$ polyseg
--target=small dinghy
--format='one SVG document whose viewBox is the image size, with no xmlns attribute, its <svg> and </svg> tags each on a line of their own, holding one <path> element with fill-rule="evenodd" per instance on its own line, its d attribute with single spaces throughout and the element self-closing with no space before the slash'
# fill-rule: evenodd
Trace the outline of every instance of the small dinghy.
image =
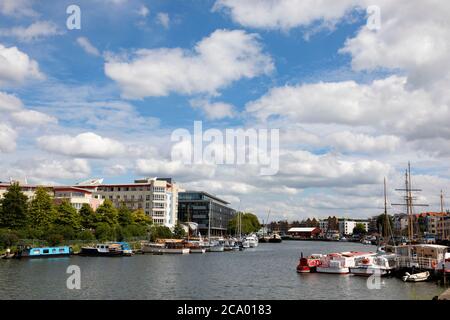
<svg viewBox="0 0 450 320">
<path fill-rule="evenodd" d="M 428 280 L 429 276 L 430 278 L 430 274 L 427 270 L 426 272 L 423 272 L 414 274 L 410 274 L 407 272 L 406 271 L 405 276 L 401 277 L 404 282 L 419 282 Z"/>
</svg>

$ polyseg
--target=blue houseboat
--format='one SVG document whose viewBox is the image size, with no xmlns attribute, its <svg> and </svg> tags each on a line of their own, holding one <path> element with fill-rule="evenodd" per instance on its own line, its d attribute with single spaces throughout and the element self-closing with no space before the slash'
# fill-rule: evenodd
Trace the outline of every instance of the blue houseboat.
<svg viewBox="0 0 450 320">
<path fill-rule="evenodd" d="M 18 251 L 17 258 L 41 258 L 62 257 L 69 256 L 73 254 L 73 249 L 68 246 L 64 246 L 60 247 L 26 247 Z"/>
</svg>

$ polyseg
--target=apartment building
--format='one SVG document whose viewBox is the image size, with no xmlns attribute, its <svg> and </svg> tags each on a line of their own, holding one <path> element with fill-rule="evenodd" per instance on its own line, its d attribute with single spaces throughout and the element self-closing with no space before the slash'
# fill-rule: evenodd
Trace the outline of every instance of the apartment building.
<svg viewBox="0 0 450 320">
<path fill-rule="evenodd" d="M 57 205 L 66 199 L 78 212 L 82 208 L 83 204 L 87 204 L 95 211 L 104 201 L 104 199 L 101 199 L 98 195 L 94 195 L 91 190 L 84 189 L 76 187 L 53 187 L 54 193 L 54 200 Z"/>
<path fill-rule="evenodd" d="M 100 181 L 94 180 L 90 183 L 85 183 L 77 184 L 76 187 L 93 191 L 94 196 L 104 200 L 106 199 L 111 200 L 115 207 L 120 207 L 123 203 L 131 210 L 142 209 L 148 215 L 152 217 L 154 224 L 158 225 L 162 225 L 173 228 L 177 222 L 178 214 L 178 185 L 170 178 L 147 178 L 135 180 L 133 183 L 123 184 L 104 184 Z"/>
<path fill-rule="evenodd" d="M 352 220 L 348 219 L 339 219 L 339 231 L 341 235 L 353 235 L 353 230 L 356 226 L 358 224 L 363 224 L 366 232 L 368 232 L 369 228 L 369 220 L 357 219 Z"/>
</svg>

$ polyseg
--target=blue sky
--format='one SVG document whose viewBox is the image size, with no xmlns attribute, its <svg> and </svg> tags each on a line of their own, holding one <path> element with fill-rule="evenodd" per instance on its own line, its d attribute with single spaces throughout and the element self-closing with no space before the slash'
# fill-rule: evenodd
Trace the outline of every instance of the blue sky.
<svg viewBox="0 0 450 320">
<path fill-rule="evenodd" d="M 26 178 L 35 183 L 69 184 L 92 177 L 103 177 L 110 182 L 126 182 L 142 176 L 171 176 L 187 189 L 204 189 L 263 217 L 269 206 L 275 218 L 295 219 L 329 215 L 366 216 L 379 213 L 383 178 L 387 177 L 393 189 L 402 185 L 402 173 L 408 160 L 412 161 L 418 185 L 424 185 L 423 200 L 436 206 L 439 190 L 448 187 L 450 144 L 446 121 L 450 115 L 449 99 L 446 90 L 450 73 L 450 49 L 441 43 L 447 43 L 448 5 L 424 4 L 413 6 L 402 0 L 395 4 L 380 0 L 381 26 L 377 31 L 368 29 L 366 9 L 371 3 L 364 0 L 314 5 L 310 0 L 256 1 L 241 2 L 233 0 L 171 1 L 117 0 L 65 1 L 1 0 L 0 5 L 0 155 L 1 180 Z M 194 121 L 202 121 L 204 128 L 271 128 L 280 130 L 280 171 L 274 176 L 260 176 L 256 167 L 211 164 L 184 167 L 169 157 L 174 146 L 169 137 L 177 127 L 192 130 Z M 68 30 L 66 8 L 73 3 L 81 8 L 81 30 Z M 433 22 L 425 18 L 432 10 L 439 11 Z"/>
</svg>

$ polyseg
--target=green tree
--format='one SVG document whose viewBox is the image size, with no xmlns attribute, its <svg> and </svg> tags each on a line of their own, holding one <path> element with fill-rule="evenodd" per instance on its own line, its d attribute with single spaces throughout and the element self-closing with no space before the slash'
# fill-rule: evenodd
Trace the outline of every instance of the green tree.
<svg viewBox="0 0 450 320">
<path fill-rule="evenodd" d="M 174 228 L 173 233 L 174 238 L 179 239 L 181 239 L 185 237 L 186 236 L 186 232 L 184 228 L 178 223 L 177 223 Z"/>
<path fill-rule="evenodd" d="M 126 206 L 124 202 L 122 202 L 118 210 L 118 223 L 122 226 L 124 227 L 132 224 L 133 222 L 133 218 L 132 211 Z"/>
<path fill-rule="evenodd" d="M 132 213 L 132 220 L 134 224 L 141 226 L 150 226 L 152 223 L 152 218 L 145 213 L 143 209 L 138 209 Z"/>
<path fill-rule="evenodd" d="M 49 193 L 47 189 L 43 187 L 38 187 L 35 192 L 34 198 L 31 201 L 29 205 L 28 215 L 30 227 L 33 229 L 49 230 L 48 229 L 55 220 L 57 216 L 57 212 L 53 203 L 53 200 Z"/>
<path fill-rule="evenodd" d="M 19 183 L 12 183 L 8 188 L 6 193 L 1 201 L 1 207 L 0 226 L 16 230 L 25 227 L 27 223 L 28 199 L 26 195 L 22 192 Z"/>
<path fill-rule="evenodd" d="M 241 214 L 241 228 L 242 234 L 248 234 L 259 231 L 261 227 L 261 225 L 257 217 L 257 216 L 252 213 L 247 213 L 239 212 L 230 220 L 229 224 L 228 229 L 231 234 L 235 233 L 239 225 L 239 217 Z"/>
<path fill-rule="evenodd" d="M 95 226 L 96 218 L 95 213 L 94 211 L 90 205 L 85 203 L 86 204 L 83 204 L 79 212 L 81 221 L 81 227 L 84 229 L 93 229 Z"/>
<path fill-rule="evenodd" d="M 171 231 L 168 227 L 164 226 L 152 226 L 150 229 L 150 240 L 153 241 L 157 240 L 158 239 L 169 239 L 173 237 L 173 235 Z"/>
<path fill-rule="evenodd" d="M 99 222 L 96 227 L 95 234 L 96 238 L 101 241 L 115 240 L 116 237 L 114 229 L 109 224 L 104 222 Z"/>
<path fill-rule="evenodd" d="M 118 212 L 111 201 L 107 199 L 108 200 L 105 200 L 103 204 L 98 207 L 96 211 L 97 217 L 97 222 L 104 223 L 108 224 L 111 228 L 114 228 L 118 223 Z"/>
<path fill-rule="evenodd" d="M 81 229 L 81 217 L 78 211 L 72 206 L 68 200 L 63 200 L 57 208 L 57 216 L 55 220 L 55 224 L 60 227 L 67 227 L 71 228 L 76 231 Z"/>
<path fill-rule="evenodd" d="M 382 230 L 386 229 L 385 228 L 385 222 L 386 218 L 384 213 L 380 215 L 379 215 L 376 220 L 377 225 L 377 229 L 380 234 L 383 233 L 385 236 L 386 232 Z M 390 227 L 390 230 L 388 230 L 388 233 L 393 232 L 394 228 L 394 221 L 393 216 L 389 215 L 388 216 L 388 220 L 390 225 L 387 226 Z"/>
<path fill-rule="evenodd" d="M 358 235 L 362 235 L 366 234 L 366 232 L 365 225 L 362 223 L 357 223 L 353 230 L 353 234 Z"/>
</svg>

